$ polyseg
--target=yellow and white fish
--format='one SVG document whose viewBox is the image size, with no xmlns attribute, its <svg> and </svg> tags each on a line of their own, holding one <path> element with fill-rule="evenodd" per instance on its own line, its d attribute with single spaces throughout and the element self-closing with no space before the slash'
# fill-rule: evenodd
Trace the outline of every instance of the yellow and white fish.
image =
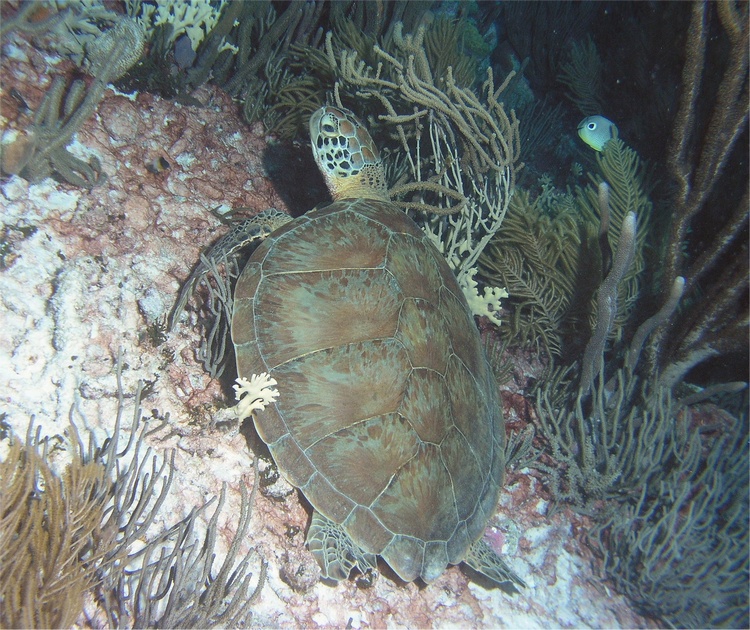
<svg viewBox="0 0 750 630">
<path fill-rule="evenodd" d="M 578 133 L 582 140 L 596 151 L 602 151 L 605 145 L 613 134 L 613 130 L 618 130 L 613 122 L 602 116 L 598 115 L 586 117 L 578 125 Z"/>
</svg>

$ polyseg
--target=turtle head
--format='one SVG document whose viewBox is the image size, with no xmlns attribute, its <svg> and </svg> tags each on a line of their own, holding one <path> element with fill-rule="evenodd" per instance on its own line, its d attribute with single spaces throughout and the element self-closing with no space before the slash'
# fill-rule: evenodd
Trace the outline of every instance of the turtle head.
<svg viewBox="0 0 750 630">
<path fill-rule="evenodd" d="M 388 200 L 388 196 L 383 165 L 377 148 L 365 127 L 349 110 L 331 106 L 325 106 L 314 113 L 310 120 L 310 133 L 314 158 L 325 180 L 333 200 L 348 198 L 363 198 Z"/>
</svg>

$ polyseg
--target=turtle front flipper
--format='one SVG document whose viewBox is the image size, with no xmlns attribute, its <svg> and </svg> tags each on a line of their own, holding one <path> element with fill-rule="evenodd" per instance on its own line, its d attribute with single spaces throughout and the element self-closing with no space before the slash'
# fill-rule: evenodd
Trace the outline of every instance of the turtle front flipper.
<svg viewBox="0 0 750 630">
<path fill-rule="evenodd" d="M 188 301 L 195 291 L 200 281 L 221 263 L 225 263 L 233 257 L 238 255 L 239 251 L 254 241 L 263 239 L 278 228 L 291 220 L 291 216 L 272 208 L 263 211 L 253 217 L 234 223 L 228 233 L 221 238 L 202 255 L 198 264 L 182 287 L 169 319 L 168 330 L 172 330 L 182 313 Z"/>
<path fill-rule="evenodd" d="M 526 588 L 524 581 L 511 570 L 505 563 L 489 546 L 481 537 L 470 546 L 464 561 L 470 567 L 494 582 L 504 590 L 508 592 L 514 593 L 518 592 L 514 585 L 516 584 Z"/>
<path fill-rule="evenodd" d="M 313 511 L 312 519 L 307 538 L 308 548 L 313 554 L 321 569 L 321 577 L 337 581 L 343 580 L 348 578 L 352 568 L 357 567 L 360 572 L 365 573 L 369 570 L 376 571 L 376 556 L 366 552 L 358 546 L 354 542 L 341 526 L 323 516 L 318 511 Z"/>
</svg>

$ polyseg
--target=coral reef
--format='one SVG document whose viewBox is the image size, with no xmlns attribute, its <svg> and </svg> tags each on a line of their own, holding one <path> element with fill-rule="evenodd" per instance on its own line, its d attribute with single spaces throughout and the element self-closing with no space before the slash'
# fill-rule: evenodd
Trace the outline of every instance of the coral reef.
<svg viewBox="0 0 750 630">
<path fill-rule="evenodd" d="M 592 535 L 603 555 L 605 569 L 620 590 L 628 594 L 638 608 L 648 614 L 657 614 L 675 627 L 747 627 L 749 619 L 747 588 L 748 571 L 747 548 L 748 481 L 747 416 L 741 421 L 725 417 L 724 434 L 712 442 L 703 462 L 700 453 L 702 439 L 694 436 L 682 462 L 671 471 L 668 479 L 660 478 L 644 485 L 637 502 L 596 528 Z M 694 420 L 690 411 L 686 410 L 683 421 L 693 424 Z"/>
<path fill-rule="evenodd" d="M 509 296 L 505 303 L 506 324 L 501 333 L 504 339 L 522 347 L 532 345 L 545 355 L 560 355 L 562 351 L 564 321 L 571 307 L 571 301 L 575 293 L 575 271 L 582 242 L 578 217 L 571 212 L 560 212 L 554 218 L 547 215 L 539 208 L 540 197 L 531 202 L 527 191 L 519 190 L 514 194 L 509 211 L 497 235 L 479 261 L 481 273 L 492 284 L 507 287 Z"/>
<path fill-rule="evenodd" d="M 585 349 L 582 359 L 580 382 L 581 392 L 583 396 L 587 395 L 595 377 L 603 368 L 603 357 L 606 341 L 611 331 L 618 311 L 617 304 L 617 296 L 620 284 L 630 267 L 635 255 L 636 214 L 630 211 L 625 217 L 622 222 L 618 244 L 610 269 L 602 281 L 597 293 L 597 303 L 596 324 L 592 332 L 591 338 Z M 602 193 L 602 214 L 608 213 L 607 193 Z M 607 191 L 608 187 L 603 183 L 600 190 Z"/>
<path fill-rule="evenodd" d="M 691 10 L 691 24 L 686 37 L 687 61 L 684 66 L 682 103 L 674 123 L 667 162 L 674 185 L 659 201 L 658 217 L 652 210 L 654 164 L 647 169 L 636 152 L 618 139 L 608 142 L 604 152 L 596 157 L 594 182 L 610 181 L 613 218 L 610 231 L 615 240 L 623 215 L 631 210 L 637 213 L 639 226 L 635 262 L 618 298 L 621 305 L 611 337 L 623 348 L 623 334 L 629 335 L 674 292 L 676 283 L 681 283 L 683 295 L 680 309 L 674 316 L 675 326 L 660 326 L 643 345 L 644 359 L 638 368 L 652 376 L 658 375 L 669 389 L 679 385 L 691 371 L 701 374 L 700 365 L 722 356 L 730 361 L 736 375 L 730 380 L 748 380 L 742 357 L 746 357 L 747 303 L 747 257 L 741 254 L 747 247 L 747 188 L 742 179 L 741 147 L 747 143 L 747 62 L 744 43 L 747 33 L 743 20 L 745 8 L 713 10 L 711 5 L 696 2 Z M 490 283 L 507 285 L 510 295 L 505 305 L 512 305 L 515 282 L 522 307 L 510 320 L 523 323 L 523 335 L 528 336 L 528 288 L 541 285 L 528 280 L 514 282 L 511 269 L 501 270 L 513 254 L 497 248 L 493 252 L 499 262 L 486 257 L 482 267 Z M 578 189 L 578 204 L 587 222 L 597 222 L 599 213 L 596 187 Z M 716 45 L 726 51 L 717 72 L 707 76 L 703 68 L 715 50 L 705 34 L 711 20 L 721 34 Z M 556 324 L 566 321 L 557 310 L 542 338 L 553 339 L 554 352 L 576 340 Z M 729 185 L 729 198 L 723 199 L 719 194 L 723 182 Z M 705 98 L 714 93 L 720 101 L 708 108 Z M 564 304 L 549 297 L 546 310 L 549 314 L 551 303 Z M 729 204 L 729 210 L 717 214 L 715 209 Z M 534 299 L 541 309 L 540 291 Z M 555 337 L 562 333 L 567 342 Z"/>
<path fill-rule="evenodd" d="M 536 407 L 542 434 L 556 463 L 553 467 L 537 460 L 530 464 L 546 472 L 554 496 L 597 520 L 588 537 L 603 559 L 604 570 L 620 591 L 627 594 L 642 613 L 659 617 L 671 625 L 687 627 L 746 627 L 748 620 L 748 484 L 746 471 L 749 463 L 746 412 L 739 420 L 726 416 L 717 436 L 717 427 L 700 427 L 696 422 L 696 413 L 678 403 L 658 384 L 638 382 L 627 369 L 614 376 L 614 383 L 596 385 L 589 401 L 582 390 L 553 377 L 538 395 Z"/>
<path fill-rule="evenodd" d="M 4 136 L 0 151 L 0 168 L 6 174 L 19 174 L 35 183 L 53 174 L 75 185 L 90 187 L 99 183 L 101 172 L 99 162 L 94 157 L 88 164 L 71 154 L 66 148 L 87 118 L 91 116 L 99 104 L 109 83 L 121 77 L 141 57 L 145 40 L 140 27 L 128 18 L 122 17 L 111 28 L 89 43 L 86 49 L 87 68 L 94 79 L 88 88 L 83 80 L 74 80 L 66 90 L 66 78 L 57 76 L 41 102 L 28 129 L 16 136 Z"/>
<path fill-rule="evenodd" d="M 157 0 L 156 4 L 145 3 L 140 0 L 130 0 L 126 2 L 128 15 L 134 17 L 149 39 L 159 27 L 164 26 L 168 32 L 164 43 L 164 47 L 171 47 L 180 37 L 185 36 L 189 40 L 191 49 L 195 52 L 208 34 L 214 30 L 225 7 L 227 0 L 221 0 L 217 3 L 213 3 L 202 0 L 189 0 L 182 2 L 176 2 L 172 0 Z"/>
<path fill-rule="evenodd" d="M 638 277 L 626 289 L 628 311 L 619 314 L 614 336 L 627 335 L 665 301 L 679 276 L 684 278 L 684 295 L 672 326 L 661 326 L 646 342 L 640 370 L 659 377 L 672 389 L 688 377 L 705 381 L 706 375 L 724 370 L 726 380 L 747 380 L 746 360 L 747 304 L 747 167 L 744 161 L 748 137 L 747 54 L 746 3 L 719 5 L 697 2 L 651 10 L 642 5 L 620 5 L 620 19 L 600 24 L 592 39 L 606 68 L 611 68 L 618 81 L 603 80 L 598 96 L 602 108 L 614 119 L 632 155 L 650 157 L 638 196 L 612 197 L 612 207 L 630 205 L 639 217 L 639 244 L 632 274 Z M 626 161 L 592 164 L 591 155 L 573 156 L 593 171 L 607 171 L 602 178 L 614 185 L 616 169 L 629 178 Z M 681 58 L 655 53 L 668 25 L 682 53 Z M 596 215 L 596 189 L 588 189 L 586 213 Z M 580 51 L 589 46 L 580 32 L 567 44 Z M 532 28 L 531 22 L 520 31 L 508 35 L 512 42 Z M 611 42 L 638 41 L 638 46 L 612 46 Z M 528 8 L 525 14 L 538 16 L 544 10 Z M 590 78 L 594 73 L 581 69 L 580 78 Z M 540 18 L 539 29 L 550 23 Z M 566 30 L 555 24 L 560 37 Z M 640 90 L 647 84 L 648 95 Z M 555 97 L 546 90 L 545 98 Z M 587 20 L 598 20 L 587 13 Z"/>
<path fill-rule="evenodd" d="M 125 448 L 118 450 L 125 431 L 121 424 L 126 405 L 121 382 L 121 361 L 117 363 L 118 402 L 113 434 L 98 448 L 91 435 L 87 446 L 81 439 L 72 408 L 67 440 L 70 459 L 59 477 L 51 468 L 51 454 L 57 447 L 49 437 L 40 438 L 41 428 L 30 421 L 25 443 L 13 435 L 0 471 L 0 550 L 3 605 L 0 618 L 5 627 L 69 627 L 79 618 L 87 592 L 95 596 L 103 613 L 115 627 L 176 626 L 214 627 L 247 623 L 252 606 L 264 584 L 265 563 L 260 560 L 260 573 L 251 592 L 253 549 L 239 557 L 240 544 L 247 532 L 253 499 L 243 491 L 240 515 L 234 538 L 218 571 L 213 575 L 218 517 L 225 503 L 225 488 L 202 538 L 195 532 L 196 518 L 208 508 L 207 503 L 156 537 L 148 535 L 169 493 L 174 475 L 174 454 L 155 455 L 150 448 L 143 452 L 145 436 L 160 431 L 145 424 L 140 429 L 142 384 L 135 393 L 133 421 Z"/>
<path fill-rule="evenodd" d="M 3 603 L 0 618 L 3 627 L 70 627 L 79 616 L 85 592 L 93 588 L 97 582 L 97 570 L 109 568 L 103 556 L 114 556 L 116 529 L 104 527 L 104 515 L 109 497 L 109 481 L 105 464 L 82 458 L 82 443 L 74 444 L 72 461 L 60 477 L 54 474 L 48 461 L 51 444 L 49 438 L 42 441 L 30 422 L 25 444 L 15 436 L 10 437 L 10 444 L 0 468 L 0 568 L 0 599 Z"/>
<path fill-rule="evenodd" d="M 107 91 L 96 115 L 85 122 L 77 137 L 98 155 L 107 181 L 90 191 L 47 179 L 34 185 L 17 176 L 5 177 L 0 188 L 11 250 L 0 278 L 0 322 L 6 332 L 0 343 L 0 406 L 6 426 L 23 435 L 33 413 L 45 436 L 60 433 L 73 403 L 81 414 L 82 436 L 90 428 L 101 445 L 113 432 L 118 392 L 113 368 L 118 346 L 124 346 L 123 391 L 133 392 L 140 377 L 147 381 L 142 397 L 143 414 L 161 431 L 144 436 L 144 444 L 159 454 L 173 448 L 175 477 L 155 521 L 155 537 L 189 514 L 190 507 L 219 496 L 226 481 L 226 504 L 217 518 L 215 577 L 241 512 L 241 486 L 254 484 L 252 458 L 245 433 L 224 409 L 232 395 L 230 384 L 209 378 L 195 355 L 202 335 L 194 325 L 204 316 L 201 311 L 188 310 L 187 324 L 174 328 L 158 346 L 149 339 L 148 326 L 163 318 L 203 247 L 228 229 L 217 216 L 243 206 L 245 215 L 284 205 L 263 172 L 261 157 L 267 146 L 262 127 L 245 128 L 231 100 L 218 89 L 203 86 L 193 94 L 203 107 L 141 94 L 133 101 Z M 486 535 L 493 546 L 513 555 L 529 590 L 510 599 L 471 580 L 458 568 L 451 568 L 430 588 L 404 585 L 385 573 L 368 588 L 349 581 L 333 588 L 318 581 L 303 542 L 309 513 L 295 493 L 257 496 L 247 536 L 243 538 L 238 559 L 253 545 L 267 560 L 266 584 L 251 609 L 257 625 L 382 627 L 389 624 L 410 626 L 487 624 L 496 626 L 545 625 L 642 626 L 648 622 L 631 611 L 623 597 L 606 592 L 600 577 L 591 573 L 591 554 L 576 536 L 586 522 L 565 509 L 550 516 L 551 497 L 534 471 L 509 472 L 507 491 Z M 17 53 L 2 60 L 2 83 L 33 95 L 39 94 L 26 86 L 44 85 L 47 65 L 43 55 L 15 33 L 10 36 Z M 102 614 L 95 601 L 86 598 L 79 624 L 116 625 Z M 526 412 L 514 383 L 504 409 L 509 418 Z M 194 532 L 207 530 L 213 507 L 195 516 Z M 146 167 L 161 155 L 172 166 L 154 173 Z M 186 573 L 182 583 L 198 586 Z M 161 577 L 156 576 L 150 585 L 157 590 Z M 150 566 L 161 556 L 151 555 Z"/>
<path fill-rule="evenodd" d="M 505 36 L 517 62 L 522 62 L 522 67 L 536 93 L 543 94 L 551 92 L 556 84 L 569 47 L 576 41 L 580 41 L 590 26 L 594 11 L 594 5 L 575 6 L 564 3 L 508 3 L 501 8 L 501 17 Z"/>
<path fill-rule="evenodd" d="M 593 184 L 577 188 L 575 195 L 560 192 L 543 182 L 542 191 L 534 200 L 527 190 L 516 189 L 507 215 L 479 263 L 482 275 L 491 286 L 505 286 L 510 294 L 505 303 L 509 319 L 508 330 L 500 332 L 504 338 L 523 345 L 533 344 L 545 352 L 569 362 L 585 344 L 580 333 L 587 323 L 595 321 L 598 310 L 596 290 L 609 272 L 610 252 L 618 247 L 622 226 L 629 211 L 636 213 L 638 226 L 634 238 L 633 260 L 624 271 L 625 283 L 614 283 L 617 308 L 606 338 L 620 340 L 638 301 L 639 289 L 645 269 L 645 249 L 652 208 L 648 195 L 649 185 L 645 166 L 634 151 L 618 138 L 613 138 L 596 160 L 597 173 L 588 175 Z M 601 185 L 607 181 L 607 203 L 600 200 Z"/>
<path fill-rule="evenodd" d="M 488 316 L 497 323 L 500 300 L 505 294 L 501 287 L 488 287 L 480 294 L 473 278 L 479 256 L 500 227 L 514 189 L 519 150 L 518 123 L 513 112 L 506 113 L 500 98 L 512 74 L 496 89 L 491 70 L 481 88 L 481 96 L 469 89 L 460 87 L 454 80 L 450 66 L 439 87 L 424 46 L 425 30 L 422 26 L 412 35 L 406 35 L 397 24 L 393 32 L 394 49 L 390 53 L 375 45 L 373 50 L 381 59 L 376 68 L 359 61 L 356 52 L 348 50 L 334 51 L 330 32 L 326 39 L 326 55 L 342 85 L 355 89 L 360 97 L 377 101 L 386 113 L 380 115 L 380 120 L 395 126 L 403 153 L 411 168 L 411 183 L 398 183 L 389 190 L 392 198 L 405 209 L 417 210 L 419 219 L 453 269 L 475 314 Z M 427 123 L 428 143 L 422 141 L 424 119 Z M 416 201 L 400 201 L 401 195 L 418 196 Z M 399 113 L 395 107 L 412 108 L 411 112 Z M 430 195 L 438 198 L 435 202 L 429 201 Z"/>
<path fill-rule="evenodd" d="M 236 582 L 228 565 L 211 565 L 205 541 L 246 569 L 247 540 L 235 543 L 225 510 L 241 515 L 240 525 L 268 561 L 267 586 L 249 605 L 258 625 L 414 625 L 445 624 L 642 626 L 648 624 L 605 586 L 626 594 L 642 613 L 672 625 L 747 625 L 747 396 L 734 394 L 732 420 L 714 405 L 717 391 L 737 391 L 747 379 L 747 3 L 609 5 L 607 18 L 597 5 L 503 4 L 468 21 L 470 10 L 459 7 L 452 22 L 432 2 L 210 2 L 210 24 L 191 3 L 133 2 L 125 5 L 130 19 L 141 16 L 148 38 L 145 53 L 116 85 L 153 91 L 128 99 L 105 89 L 111 70 L 86 55 L 123 20 L 120 3 L 2 4 L 2 229 L 0 233 L 1 320 L 6 334 L 0 347 L 2 460 L 9 465 L 9 433 L 24 434 L 32 413 L 43 430 L 26 438 L 28 462 L 49 456 L 49 490 L 69 483 L 56 441 L 74 404 L 79 423 L 105 445 L 119 402 L 112 368 L 118 345 L 126 346 L 122 377 L 132 392 L 138 378 L 148 379 L 140 400 L 162 430 L 143 436 L 140 448 L 173 449 L 175 482 L 162 502 L 147 538 L 162 541 L 137 558 L 127 598 L 110 583 L 108 608 L 86 595 L 79 624 L 233 625 L 245 618 L 246 606 L 203 609 L 195 601 L 218 603 L 225 584 L 249 594 L 257 583 Z M 231 305 L 230 285 L 197 280 L 206 305 L 187 310 L 186 321 L 213 330 L 205 337 L 189 326 L 163 329 L 169 305 L 204 247 L 226 231 L 220 217 L 285 207 L 262 168 L 260 154 L 268 148 L 261 126 L 242 126 L 231 98 L 208 82 L 231 89 L 248 119 L 295 137 L 328 92 L 370 119 L 404 204 L 459 212 L 422 219 L 457 267 L 494 353 L 510 428 L 508 489 L 486 535 L 487 542 L 516 556 L 530 593 L 503 599 L 453 569 L 422 591 L 384 576 L 365 589 L 352 582 L 333 590 L 320 583 L 301 539 L 308 515 L 290 489 L 258 499 L 250 522 L 242 494 L 252 467 L 245 438 L 234 432 L 229 382 L 209 379 L 195 359 L 220 374 L 227 360 L 225 331 L 210 327 Z M 622 134 L 600 157 L 576 147 L 562 80 L 566 56 L 590 37 L 607 71 L 594 94 Z M 622 280 L 604 286 L 624 216 L 637 212 L 634 261 Z M 89 550 L 78 554 L 71 603 L 100 579 L 123 569 L 99 571 Z M 497 18 L 499 42 L 490 62 L 508 82 L 482 85 L 472 51 L 492 49 L 489 24 Z M 120 470 L 154 477 L 156 496 L 172 459 L 148 455 L 139 466 Z M 242 261 L 204 259 L 199 274 L 236 276 Z M 609 181 L 611 218 L 605 230 L 598 193 L 601 181 Z M 218 495 L 224 510 L 184 512 L 182 506 L 200 505 Z M 598 300 L 617 301 L 615 320 L 608 327 Z M 53 612 L 48 623 L 68 623 L 72 614 Z M 496 337 L 528 343 L 526 348 L 500 346 Z M 516 123 L 509 104 L 529 103 Z M 555 174 L 548 162 L 577 163 Z M 570 368 L 555 370 L 542 354 Z M 509 146 L 491 143 L 498 130 Z"/>
<path fill-rule="evenodd" d="M 491 284 L 505 283 L 510 294 L 503 304 L 522 340 L 539 344 L 566 367 L 550 367 L 536 387 L 536 444 L 543 452 L 530 463 L 541 471 L 559 505 L 568 504 L 595 520 L 588 540 L 602 557 L 604 571 L 641 611 L 670 625 L 742 627 L 747 624 L 748 541 L 747 475 L 737 473 L 748 461 L 746 397 L 736 396 L 732 420 L 715 407 L 696 406 L 721 392 L 747 389 L 747 165 L 741 156 L 747 147 L 747 5 L 696 3 L 688 5 L 680 106 L 672 123 L 672 140 L 664 157 L 673 186 L 665 191 L 652 184 L 661 164 L 644 165 L 637 152 L 615 137 L 590 164 L 592 186 L 578 187 L 574 198 L 557 193 L 545 210 L 543 194 L 535 199 L 526 191 L 518 190 L 497 239 L 482 258 L 481 268 Z M 637 217 L 637 233 L 622 229 L 631 210 Z M 603 180 L 612 184 L 608 203 L 604 204 Z M 723 357 L 721 371 L 716 362 L 701 366 L 712 357 Z M 592 331 L 585 343 L 578 336 L 581 328 Z M 611 92 L 603 87 L 599 96 L 605 104 Z M 573 84 L 572 65 L 564 82 Z M 591 73 L 581 68 L 578 74 L 587 79 Z"/>
<path fill-rule="evenodd" d="M 604 557 L 605 570 L 645 613 L 658 616 L 671 624 L 698 627 L 724 625 L 741 628 L 748 623 L 747 583 L 750 573 L 748 529 L 747 468 L 750 457 L 746 438 L 747 410 L 704 442 L 689 408 L 673 402 L 670 392 L 657 377 L 641 379 L 636 375 L 641 346 L 649 334 L 672 315 L 682 292 L 682 282 L 676 282 L 676 289 L 659 312 L 639 328 L 627 353 L 626 365 L 605 380 L 605 340 L 614 317 L 617 291 L 634 251 L 634 221 L 632 213 L 626 219 L 611 269 L 599 289 L 597 321 L 580 363 L 580 379 L 569 378 L 570 369 L 559 370 L 538 390 L 536 407 L 540 431 L 555 464 L 533 461 L 532 465 L 546 472 L 553 496 L 594 517 L 597 522 L 592 538 Z M 732 463 L 725 466 L 717 464 L 719 456 Z"/>
</svg>

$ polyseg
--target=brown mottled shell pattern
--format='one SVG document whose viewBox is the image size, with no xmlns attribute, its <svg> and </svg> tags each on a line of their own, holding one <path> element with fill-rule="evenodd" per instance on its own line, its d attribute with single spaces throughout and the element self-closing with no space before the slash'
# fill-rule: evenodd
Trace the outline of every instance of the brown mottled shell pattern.
<svg viewBox="0 0 750 630">
<path fill-rule="evenodd" d="M 496 503 L 504 472 L 504 428 L 493 376 L 484 356 L 475 324 L 454 276 L 442 256 L 410 218 L 387 201 L 360 199 L 337 201 L 290 222 L 268 237 L 253 254 L 237 283 L 232 331 L 240 377 L 268 371 L 278 382 L 279 400 L 256 415 L 255 424 L 284 476 L 302 491 L 316 510 L 340 525 L 365 552 L 380 555 L 405 581 L 421 577 L 430 582 L 450 564 L 462 562 L 471 543 L 480 537 Z"/>
</svg>

